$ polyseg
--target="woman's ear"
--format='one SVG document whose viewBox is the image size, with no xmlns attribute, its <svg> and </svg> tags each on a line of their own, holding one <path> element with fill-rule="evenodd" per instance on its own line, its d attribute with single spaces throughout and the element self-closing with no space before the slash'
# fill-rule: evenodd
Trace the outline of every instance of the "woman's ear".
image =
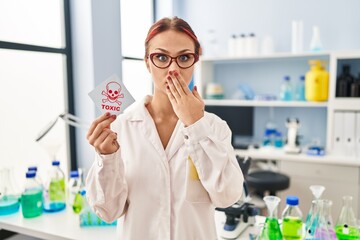
<svg viewBox="0 0 360 240">
<path fill-rule="evenodd" d="M 150 70 L 149 59 L 147 58 L 144 59 L 146 66 L 146 67 L 148 70 L 150 74 Z"/>
</svg>

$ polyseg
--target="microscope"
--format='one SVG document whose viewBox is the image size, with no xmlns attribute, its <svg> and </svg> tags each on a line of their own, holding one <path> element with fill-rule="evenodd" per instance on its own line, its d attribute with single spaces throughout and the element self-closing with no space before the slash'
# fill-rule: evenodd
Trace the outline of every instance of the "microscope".
<svg viewBox="0 0 360 240">
<path fill-rule="evenodd" d="M 245 196 L 244 200 L 241 200 L 231 206 L 227 208 L 216 208 L 216 210 L 224 212 L 226 216 L 226 220 L 222 229 L 221 228 L 220 236 L 225 239 L 235 239 L 244 232 L 247 227 L 251 225 L 254 225 L 255 221 L 255 216 L 259 214 L 259 209 L 255 208 L 254 204 L 249 203 L 251 199 L 248 195 L 247 186 L 245 182 L 243 182 Z"/>
<path fill-rule="evenodd" d="M 292 154 L 299 154 L 301 151 L 298 141 L 298 137 L 297 133 L 300 126 L 299 120 L 296 118 L 292 119 L 288 118 L 286 124 L 287 129 L 288 127 L 287 141 L 286 145 L 284 147 L 284 152 Z"/>
</svg>

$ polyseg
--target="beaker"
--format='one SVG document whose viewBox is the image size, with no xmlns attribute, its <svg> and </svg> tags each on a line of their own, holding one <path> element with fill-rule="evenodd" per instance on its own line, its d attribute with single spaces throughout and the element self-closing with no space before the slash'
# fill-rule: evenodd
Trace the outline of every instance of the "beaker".
<svg viewBox="0 0 360 240">
<path fill-rule="evenodd" d="M 313 194 L 314 200 L 316 200 L 320 199 L 325 189 L 325 187 L 321 185 L 311 185 L 309 188 Z M 314 211 L 314 207 L 315 203 L 313 203 L 312 202 L 311 207 L 307 215 L 305 223 L 306 227 L 310 227 L 309 226 L 312 215 Z M 307 229 L 309 228 L 305 228 Z"/>
<path fill-rule="evenodd" d="M 305 239 L 308 240 L 329 240 L 336 239 L 336 237 L 334 233 L 334 231 L 331 227 L 331 223 L 330 208 L 332 204 L 333 203 L 329 200 L 323 199 L 317 199 L 319 200 L 314 200 L 312 201 L 312 205 L 313 213 L 309 222 L 309 225 L 306 226 L 306 232 Z M 327 223 L 329 219 L 330 223 Z"/>
<path fill-rule="evenodd" d="M 279 204 L 281 200 L 279 197 L 273 196 L 266 196 L 263 198 L 267 207 L 268 212 L 268 216 L 267 216 L 261 233 L 258 238 L 260 240 L 280 240 L 282 239 L 282 235 L 276 212 L 278 204 Z"/>
<path fill-rule="evenodd" d="M 336 234 L 339 240 L 358 240 L 359 238 L 359 230 L 357 226 L 357 222 L 352 206 L 353 197 L 351 196 L 344 196 L 343 199 L 343 206 L 340 213 L 339 218 L 336 225 Z"/>
</svg>

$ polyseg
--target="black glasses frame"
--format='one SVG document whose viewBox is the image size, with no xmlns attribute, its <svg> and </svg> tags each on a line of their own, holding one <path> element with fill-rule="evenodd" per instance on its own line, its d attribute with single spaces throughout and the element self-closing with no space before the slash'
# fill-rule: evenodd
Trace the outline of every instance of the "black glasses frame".
<svg viewBox="0 0 360 240">
<path fill-rule="evenodd" d="M 193 53 L 187 53 L 181 54 L 175 57 L 173 57 L 167 54 L 163 53 L 153 53 L 149 55 L 148 58 L 150 58 L 151 61 L 157 68 L 164 69 L 169 67 L 174 60 L 178 66 L 182 69 L 186 69 L 191 67 L 199 60 L 199 56 L 197 54 Z M 186 67 L 181 67 L 177 61 L 177 58 L 183 55 L 190 55 L 194 56 L 194 61 L 190 66 Z M 160 67 L 158 66 L 154 63 L 153 58 L 156 55 L 164 55 L 171 59 L 170 60 L 167 66 L 163 67 Z"/>
</svg>

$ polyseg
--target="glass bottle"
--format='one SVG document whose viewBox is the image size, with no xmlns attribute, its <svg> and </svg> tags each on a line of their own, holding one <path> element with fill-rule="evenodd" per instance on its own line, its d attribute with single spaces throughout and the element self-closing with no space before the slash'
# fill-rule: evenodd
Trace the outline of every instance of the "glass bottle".
<svg viewBox="0 0 360 240">
<path fill-rule="evenodd" d="M 66 206 L 66 202 L 65 183 L 65 175 L 63 171 L 61 170 L 60 166 L 60 162 L 56 160 L 55 159 L 52 163 L 52 167 L 49 176 L 47 187 L 47 193 L 45 194 L 44 201 L 44 210 L 47 212 L 54 212 L 63 210 Z"/>
<path fill-rule="evenodd" d="M 357 226 L 357 222 L 352 206 L 353 197 L 351 196 L 344 196 L 343 199 L 343 206 L 340 213 L 336 226 L 336 236 L 337 236 L 339 240 L 358 240 L 360 236 L 359 235 L 359 230 Z"/>
<path fill-rule="evenodd" d="M 298 205 L 299 205 L 299 198 L 296 196 L 288 196 L 286 199 L 286 204 L 287 204 L 282 214 L 283 223 L 282 224 L 282 233 L 285 240 L 292 239 L 297 240 L 301 240 L 302 238 L 302 228 L 303 226 L 302 213 Z"/>
<path fill-rule="evenodd" d="M 21 198 L 22 213 L 24 218 L 31 218 L 36 217 L 42 215 L 43 207 L 43 197 L 42 186 L 35 180 L 36 172 L 32 171 L 28 171 L 27 173 L 26 171 L 26 179 L 24 192 L 22 193 Z"/>
<path fill-rule="evenodd" d="M 295 100 L 300 101 L 306 101 L 305 96 L 305 76 L 301 75 L 303 76 L 300 76 L 296 86 L 295 93 Z"/>
<path fill-rule="evenodd" d="M 351 74 L 351 70 L 350 65 L 346 64 L 342 66 L 342 73 L 337 77 L 336 96 L 337 97 L 349 97 L 351 94 L 351 85 L 354 81 L 355 77 Z"/>
<path fill-rule="evenodd" d="M 78 214 L 81 210 L 82 200 L 81 202 L 82 197 L 80 197 L 80 192 L 82 185 L 82 183 L 78 171 L 71 171 L 70 174 L 70 178 L 68 183 L 67 194 L 67 201 L 68 205 L 72 207 L 74 212 Z M 75 205 L 75 201 L 76 199 L 76 203 Z"/>
<path fill-rule="evenodd" d="M 280 92 L 280 100 L 285 101 L 291 101 L 292 99 L 292 86 L 290 81 L 290 77 L 289 76 L 285 76 L 281 85 Z"/>
<path fill-rule="evenodd" d="M 268 216 L 266 218 L 265 223 L 262 229 L 261 233 L 258 238 L 258 240 L 280 240 L 282 239 L 282 235 L 280 227 L 276 213 L 277 207 L 281 200 L 279 197 L 273 196 L 266 196 L 263 198 L 267 207 L 268 212 Z"/>
</svg>

